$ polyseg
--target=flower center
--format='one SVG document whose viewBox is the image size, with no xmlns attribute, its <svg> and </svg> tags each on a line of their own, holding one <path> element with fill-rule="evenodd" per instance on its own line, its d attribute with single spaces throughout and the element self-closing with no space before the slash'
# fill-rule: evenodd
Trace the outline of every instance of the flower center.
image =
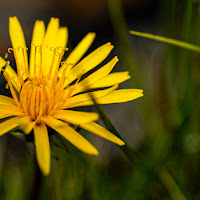
<svg viewBox="0 0 200 200">
<path fill-rule="evenodd" d="M 26 114 L 30 116 L 32 120 L 39 120 L 40 122 L 41 117 L 48 114 L 52 109 L 53 102 L 52 101 L 53 93 L 51 88 L 51 84 L 48 82 L 47 78 L 42 76 L 43 77 L 33 77 L 35 78 L 30 77 L 25 80 L 22 86 L 20 94 L 20 103 L 22 108 L 25 113 Z"/>
</svg>

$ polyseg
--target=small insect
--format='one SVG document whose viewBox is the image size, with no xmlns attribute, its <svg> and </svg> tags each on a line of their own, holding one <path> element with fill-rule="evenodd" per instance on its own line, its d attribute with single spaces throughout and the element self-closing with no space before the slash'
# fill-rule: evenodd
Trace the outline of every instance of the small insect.
<svg viewBox="0 0 200 200">
<path fill-rule="evenodd" d="M 27 81 L 31 81 L 31 79 L 32 78 L 28 77 L 24 80 L 23 84 L 27 82 Z"/>
</svg>

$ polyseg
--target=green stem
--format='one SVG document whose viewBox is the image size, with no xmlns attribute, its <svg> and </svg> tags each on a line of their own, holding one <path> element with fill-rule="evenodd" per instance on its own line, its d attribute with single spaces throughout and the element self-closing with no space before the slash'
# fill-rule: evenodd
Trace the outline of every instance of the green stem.
<svg viewBox="0 0 200 200">
<path fill-rule="evenodd" d="M 183 193 L 180 189 L 175 181 L 169 172 L 166 168 L 162 168 L 158 173 L 158 174 L 166 189 L 167 189 L 173 200 L 187 200 L 187 199 Z"/>
</svg>

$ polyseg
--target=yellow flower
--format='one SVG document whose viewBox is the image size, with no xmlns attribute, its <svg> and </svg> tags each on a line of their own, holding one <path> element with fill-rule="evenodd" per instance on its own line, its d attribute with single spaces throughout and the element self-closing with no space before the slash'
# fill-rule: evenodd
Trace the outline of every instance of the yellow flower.
<svg viewBox="0 0 200 200">
<path fill-rule="evenodd" d="M 77 125 L 84 129 L 119 145 L 124 145 L 124 142 L 103 127 L 94 122 L 98 120 L 98 114 L 91 112 L 85 112 L 73 111 L 72 108 L 83 106 L 94 105 L 92 98 L 94 98 L 98 104 L 106 104 L 126 102 L 137 98 L 143 96 L 142 90 L 134 89 L 125 89 L 117 90 L 118 84 L 130 78 L 128 72 L 120 72 L 110 73 L 113 68 L 118 61 L 116 56 L 109 62 L 99 69 L 81 81 L 81 76 L 88 72 L 102 62 L 109 54 L 114 47 L 109 43 L 105 44 L 101 46 L 81 60 L 82 57 L 91 45 L 95 37 L 95 33 L 88 33 L 71 53 L 65 61 L 61 62 L 67 42 L 68 36 L 68 31 L 66 27 L 59 27 L 59 19 L 52 17 L 45 32 L 45 26 L 43 21 L 36 21 L 34 26 L 30 54 L 30 60 L 28 65 L 27 49 L 22 28 L 16 17 L 10 17 L 9 22 L 9 33 L 13 48 L 7 50 L 14 53 L 17 69 L 17 74 L 4 59 L 0 57 L 0 67 L 8 83 L 13 98 L 0 95 L 0 119 L 8 119 L 0 124 L 0 136 L 16 127 L 20 127 L 25 134 L 29 134 L 33 129 L 37 161 L 44 175 L 48 175 L 50 168 L 50 148 L 47 127 L 48 126 L 55 130 L 75 146 L 87 154 L 98 155 L 98 150 L 70 126 L 70 124 Z M 99 88 L 105 88 L 91 92 L 85 92 L 85 91 Z"/>
</svg>

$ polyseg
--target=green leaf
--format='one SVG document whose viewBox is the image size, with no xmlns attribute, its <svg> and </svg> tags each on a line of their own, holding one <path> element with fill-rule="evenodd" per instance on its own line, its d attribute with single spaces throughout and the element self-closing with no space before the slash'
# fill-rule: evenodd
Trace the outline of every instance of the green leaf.
<svg viewBox="0 0 200 200">
<path fill-rule="evenodd" d="M 155 40 L 166 43 L 176 46 L 186 49 L 199 53 L 200 53 L 200 46 L 194 45 L 190 43 L 185 42 L 173 39 L 161 36 L 151 34 L 147 33 L 138 32 L 131 30 L 128 32 L 133 35 L 137 35 L 138 36 L 147 38 Z"/>
</svg>

